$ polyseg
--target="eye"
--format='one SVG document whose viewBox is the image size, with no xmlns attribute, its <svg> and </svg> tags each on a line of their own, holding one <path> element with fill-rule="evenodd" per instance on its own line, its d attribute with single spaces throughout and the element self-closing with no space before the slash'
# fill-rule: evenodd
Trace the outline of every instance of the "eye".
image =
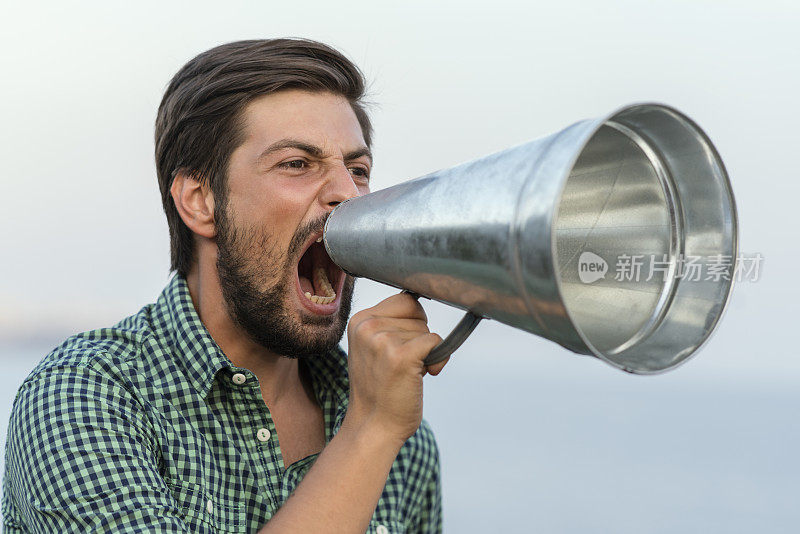
<svg viewBox="0 0 800 534">
<path fill-rule="evenodd" d="M 355 176 L 362 178 L 366 180 L 369 180 L 369 173 L 366 168 L 360 167 L 351 167 L 350 172 Z"/>
<path fill-rule="evenodd" d="M 303 160 L 297 159 L 299 160 L 293 160 L 285 162 L 278 164 L 278 167 L 286 169 L 302 169 L 308 164 Z"/>
</svg>

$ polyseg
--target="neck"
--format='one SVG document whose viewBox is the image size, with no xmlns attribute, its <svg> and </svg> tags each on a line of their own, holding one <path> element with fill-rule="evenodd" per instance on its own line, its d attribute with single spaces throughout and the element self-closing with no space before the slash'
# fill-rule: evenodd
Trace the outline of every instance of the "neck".
<svg viewBox="0 0 800 534">
<path fill-rule="evenodd" d="M 249 337 L 231 318 L 226 307 L 214 262 L 200 260 L 196 262 L 186 277 L 188 287 L 195 308 L 202 322 L 214 340 L 235 366 L 245 368 L 254 373 L 259 381 L 264 401 L 271 406 L 303 391 L 297 359 L 289 358 L 274 353 L 252 341 Z"/>
</svg>

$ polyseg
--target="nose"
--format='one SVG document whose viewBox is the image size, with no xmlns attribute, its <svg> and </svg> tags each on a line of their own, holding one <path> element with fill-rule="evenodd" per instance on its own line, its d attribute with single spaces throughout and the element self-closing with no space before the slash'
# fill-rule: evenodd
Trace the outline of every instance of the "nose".
<svg viewBox="0 0 800 534">
<path fill-rule="evenodd" d="M 358 196 L 360 193 L 347 166 L 344 163 L 334 166 L 328 173 L 328 177 L 322 189 L 320 201 L 325 205 L 332 209 L 342 202 L 350 198 Z"/>
</svg>

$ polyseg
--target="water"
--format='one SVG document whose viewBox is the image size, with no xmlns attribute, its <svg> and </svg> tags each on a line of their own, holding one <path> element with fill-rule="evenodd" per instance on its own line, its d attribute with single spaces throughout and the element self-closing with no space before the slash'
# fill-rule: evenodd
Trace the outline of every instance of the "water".
<svg viewBox="0 0 800 534">
<path fill-rule="evenodd" d="M 479 366 L 478 358 L 467 355 L 440 384 L 429 381 L 425 410 L 441 445 L 447 532 L 649 533 L 770 532 L 796 532 L 800 515 L 798 508 L 800 464 L 797 457 L 800 434 L 795 416 L 799 398 L 795 385 L 766 388 L 728 381 L 705 382 L 655 377 L 632 377 L 598 366 L 595 377 L 546 367 L 504 355 L 502 364 L 489 368 Z"/>
<path fill-rule="evenodd" d="M 743 374 L 699 375 L 690 371 L 695 362 L 673 372 L 655 377 L 632 377 L 595 361 L 554 349 L 558 357 L 523 355 L 512 336 L 501 350 L 490 327 L 484 327 L 484 335 L 472 337 L 439 377 L 425 377 L 425 416 L 431 424 L 441 449 L 446 533 L 680 533 L 796 532 L 800 521 L 797 503 L 800 496 L 800 429 L 795 419 L 800 396 L 794 380 L 757 381 Z M 9 412 L 18 385 L 49 347 L 0 347 L 0 358 L 4 372 L 0 378 L 0 445 L 4 446 Z M 550 347 L 543 341 L 533 349 Z"/>
</svg>

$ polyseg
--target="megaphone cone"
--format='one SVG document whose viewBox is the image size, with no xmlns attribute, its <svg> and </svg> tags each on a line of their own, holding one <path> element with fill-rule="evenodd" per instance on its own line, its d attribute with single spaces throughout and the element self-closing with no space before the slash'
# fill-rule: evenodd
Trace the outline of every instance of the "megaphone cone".
<svg viewBox="0 0 800 534">
<path fill-rule="evenodd" d="M 658 104 L 629 105 L 603 118 L 578 122 L 555 134 L 342 203 L 328 216 L 323 239 L 331 259 L 349 274 L 375 280 L 467 310 L 468 314 L 449 343 L 426 360 L 444 359 L 468 334 L 480 318 L 489 318 L 549 339 L 577 353 L 593 355 L 630 373 L 653 373 L 672 368 L 689 358 L 707 339 L 720 319 L 731 291 L 737 247 L 737 220 L 734 200 L 725 168 L 712 143 L 694 122 L 673 108 Z M 688 264 L 695 266 L 691 277 L 687 276 Z"/>
</svg>

